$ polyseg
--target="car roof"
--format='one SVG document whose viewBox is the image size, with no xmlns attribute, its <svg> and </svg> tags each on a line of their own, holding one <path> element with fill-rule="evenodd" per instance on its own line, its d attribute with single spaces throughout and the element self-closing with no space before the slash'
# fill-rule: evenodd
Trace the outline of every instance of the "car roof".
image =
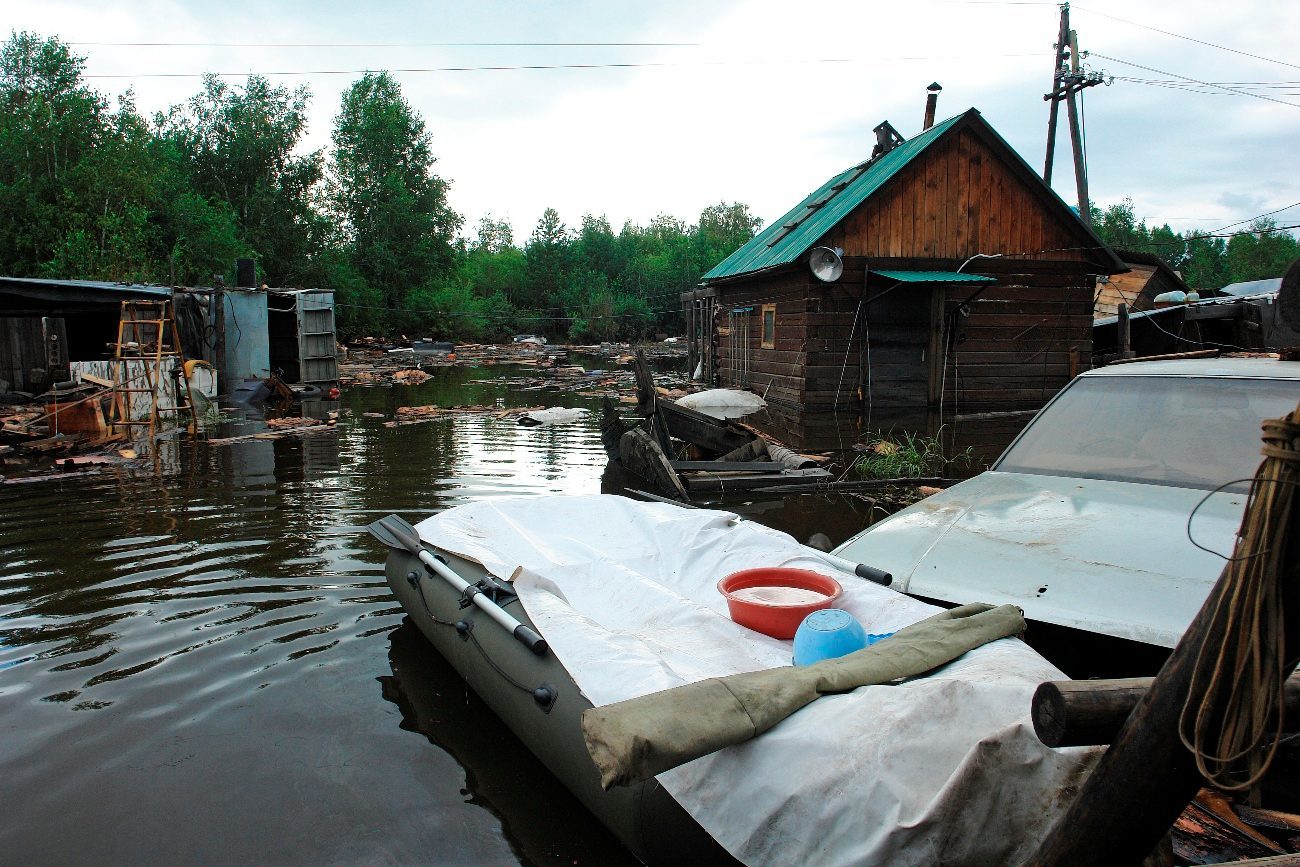
<svg viewBox="0 0 1300 867">
<path fill-rule="evenodd" d="M 1272 356 L 1232 357 L 1138 361 L 1120 364 L 1114 364 L 1084 372 L 1081 376 L 1089 377 L 1106 376 L 1121 376 L 1132 377 L 1155 376 L 1167 377 L 1174 376 L 1277 379 L 1300 379 L 1300 362 L 1284 361 Z"/>
</svg>

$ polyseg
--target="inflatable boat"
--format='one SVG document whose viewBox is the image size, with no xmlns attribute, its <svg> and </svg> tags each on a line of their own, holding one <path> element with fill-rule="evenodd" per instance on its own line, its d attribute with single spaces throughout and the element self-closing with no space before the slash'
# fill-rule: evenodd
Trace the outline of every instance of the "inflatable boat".
<svg viewBox="0 0 1300 867">
<path fill-rule="evenodd" d="M 735 860 L 653 779 L 634 786 L 604 791 L 581 734 L 581 714 L 592 706 L 540 635 L 508 583 L 496 579 L 481 565 L 435 547 L 426 551 L 447 573 L 460 577 L 469 592 L 437 574 L 403 544 L 394 544 L 403 530 L 401 523 L 387 519 L 372 524 L 372 532 L 391 549 L 385 566 L 386 580 L 414 624 L 475 692 L 547 768 L 636 856 L 649 864 L 735 864 Z M 478 597 L 480 604 L 466 601 Z"/>
<path fill-rule="evenodd" d="M 412 526 L 393 515 L 369 528 L 389 549 L 386 579 L 414 624 L 485 702 L 564 785 L 637 856 L 648 863 L 1009 863 L 1024 859 L 1042 837 L 1097 754 L 1092 748 L 1048 749 L 1036 739 L 1028 717 L 1036 684 L 1062 675 L 1015 637 L 990 642 L 923 677 L 823 696 L 751 741 L 724 748 L 629 785 L 605 785 L 583 732 L 583 713 L 719 677 L 790 667 L 792 645 L 734 624 L 715 585 L 720 576 L 756 566 L 795 566 L 833 575 L 845 588 L 839 603 L 873 633 L 893 632 L 932 616 L 937 609 L 837 568 L 787 535 L 719 511 L 692 510 L 610 496 L 500 498 L 456 506 Z"/>
</svg>

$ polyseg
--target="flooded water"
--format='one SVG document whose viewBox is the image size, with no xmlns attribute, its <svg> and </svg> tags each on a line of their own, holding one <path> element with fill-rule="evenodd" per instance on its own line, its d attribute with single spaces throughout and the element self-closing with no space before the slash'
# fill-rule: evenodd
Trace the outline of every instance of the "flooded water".
<svg viewBox="0 0 1300 867">
<path fill-rule="evenodd" d="M 382 578 L 383 550 L 362 531 L 367 522 L 394 512 L 414 521 L 451 505 L 491 496 L 616 492 L 625 480 L 606 468 L 594 402 L 571 395 L 514 391 L 500 383 L 472 384 L 467 380 L 517 368 L 445 369 L 423 386 L 350 390 L 337 431 L 314 436 L 186 447 L 171 472 L 124 471 L 80 479 L 0 487 L 0 851 L 7 862 L 377 862 L 615 864 L 633 860 L 476 699 L 403 616 Z M 804 538 L 820 530 L 837 543 L 871 520 L 869 504 L 852 497 L 807 496 L 729 504 L 731 509 Z M 578 423 L 530 429 L 506 420 L 464 416 L 393 428 L 362 414 L 427 403 L 578 406 L 592 410 Z"/>
</svg>

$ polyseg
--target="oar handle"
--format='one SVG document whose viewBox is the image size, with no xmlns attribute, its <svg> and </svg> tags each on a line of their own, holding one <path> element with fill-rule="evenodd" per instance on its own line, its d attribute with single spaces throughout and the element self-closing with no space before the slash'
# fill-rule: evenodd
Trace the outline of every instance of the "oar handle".
<svg viewBox="0 0 1300 867">
<path fill-rule="evenodd" d="M 534 653 L 540 656 L 545 654 L 548 648 L 547 642 L 536 632 L 521 623 L 513 631 L 514 637 Z"/>
<path fill-rule="evenodd" d="M 547 643 L 534 631 L 521 623 L 482 592 L 477 589 L 426 550 L 421 549 L 418 556 L 426 567 L 443 578 L 457 590 L 463 593 L 471 591 L 470 597 L 473 603 L 492 619 L 509 631 L 519 641 L 537 655 L 544 655 L 548 649 Z"/>
<path fill-rule="evenodd" d="M 856 564 L 853 571 L 860 577 L 879 584 L 883 586 L 890 586 L 892 583 L 892 574 L 886 571 L 882 570 L 863 564 Z"/>
<path fill-rule="evenodd" d="M 832 554 L 808 548 L 815 557 L 832 566 L 883 586 L 890 586 L 892 582 L 892 573 L 864 564 L 852 562 Z"/>
</svg>

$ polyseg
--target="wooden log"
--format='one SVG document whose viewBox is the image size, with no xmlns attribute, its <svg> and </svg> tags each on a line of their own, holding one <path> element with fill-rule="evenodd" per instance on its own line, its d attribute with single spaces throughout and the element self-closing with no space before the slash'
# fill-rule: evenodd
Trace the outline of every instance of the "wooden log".
<svg viewBox="0 0 1300 867">
<path fill-rule="evenodd" d="M 1135 678 L 1071 681 L 1051 681 L 1040 684 L 1033 697 L 1031 714 L 1036 734 L 1046 746 L 1057 747 L 1109 744 L 1144 694 L 1149 690 L 1154 678 Z M 1293 676 L 1286 682 L 1285 717 L 1300 725 L 1300 677 Z"/>
</svg>

